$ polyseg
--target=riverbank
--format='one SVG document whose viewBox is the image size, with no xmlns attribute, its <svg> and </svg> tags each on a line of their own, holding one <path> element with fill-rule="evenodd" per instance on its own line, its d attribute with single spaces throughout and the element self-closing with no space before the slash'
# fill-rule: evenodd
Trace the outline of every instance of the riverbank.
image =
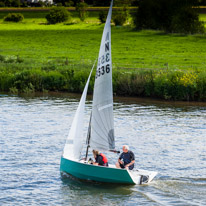
<svg viewBox="0 0 206 206">
<path fill-rule="evenodd" d="M 1 19 L 0 24 L 1 41 L 0 46 L 0 91 L 5 91 L 13 93 L 18 93 L 22 92 L 29 93 L 39 91 L 52 91 L 75 92 L 81 93 L 83 89 L 90 70 L 98 54 L 103 27 L 99 22 L 98 17 L 98 12 L 92 12 L 85 23 L 80 23 L 75 13 L 72 22 L 63 24 L 51 25 L 46 25 L 45 13 L 38 13 L 26 12 L 24 23 L 4 23 Z M 174 34 L 165 34 L 161 32 L 151 31 L 144 31 L 138 32 L 133 30 L 131 26 L 118 27 L 112 26 L 112 44 L 113 74 L 114 94 L 121 96 L 150 97 L 171 100 L 206 101 L 206 74 L 205 70 L 206 64 L 206 52 L 205 43 L 206 39 L 205 35 L 190 35 L 186 36 Z M 94 73 L 89 88 L 89 93 L 92 93 L 94 78 Z M 205 16 L 201 14 L 200 18 L 205 21 Z"/>
<path fill-rule="evenodd" d="M 193 72 L 174 71 L 166 70 L 138 70 L 134 69 L 129 71 L 125 70 L 120 71 L 114 68 L 113 75 L 113 87 L 114 95 L 119 96 L 147 97 L 158 98 L 168 100 L 200 101 L 206 101 L 206 72 L 193 71 Z M 79 93 L 82 92 L 89 74 L 89 70 L 82 69 L 76 70 L 65 68 L 64 69 L 52 71 L 40 69 L 27 69 L 14 73 L 9 73 L 5 71 L 0 73 L 0 87 L 1 91 L 8 91 L 13 94 L 24 93 L 33 93 L 37 91 L 47 92 L 50 91 L 59 91 Z M 91 94 L 93 90 L 94 80 L 95 73 L 93 73 L 89 86 L 88 93 Z"/>
<path fill-rule="evenodd" d="M 191 107 L 206 107 L 206 102 L 196 101 L 181 101 L 165 100 L 156 98 L 144 97 L 139 97 L 123 96 L 119 96 L 113 95 L 114 103 L 128 104 L 139 104 L 144 105 L 146 104 L 157 105 L 160 107 L 168 107 L 166 106 L 173 107 L 182 107 L 186 106 Z M 60 92 L 50 91 L 46 91 L 48 92 L 40 92 L 26 93 L 12 94 L 9 92 L 0 92 L 0 98 L 3 97 L 18 97 L 26 100 L 28 99 L 39 98 L 43 99 L 52 98 L 66 98 L 75 99 L 75 101 L 79 102 L 82 94 L 78 93 Z M 87 98 L 87 103 L 91 103 L 93 98 L 93 94 L 88 94 L 86 100 Z M 115 104 L 114 105 L 115 108 Z"/>
</svg>

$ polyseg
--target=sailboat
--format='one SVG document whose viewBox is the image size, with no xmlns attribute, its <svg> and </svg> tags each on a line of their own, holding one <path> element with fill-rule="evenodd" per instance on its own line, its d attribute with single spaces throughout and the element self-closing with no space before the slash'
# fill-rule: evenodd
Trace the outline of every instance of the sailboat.
<svg viewBox="0 0 206 206">
<path fill-rule="evenodd" d="M 107 167 L 90 164 L 87 158 L 89 148 L 102 151 L 115 151 L 114 123 L 113 110 L 113 100 L 112 77 L 112 68 L 111 45 L 111 21 L 113 0 L 112 1 L 109 10 L 103 33 L 99 53 L 94 86 L 92 109 L 89 124 L 87 138 L 84 139 L 83 132 L 83 125 L 84 115 L 86 96 L 91 75 L 95 64 L 94 64 L 90 73 L 80 100 L 74 119 L 72 123 L 66 143 L 64 147 L 63 153 L 61 158 L 60 169 L 61 172 L 67 173 L 81 180 L 90 180 L 100 182 L 128 184 L 146 184 L 152 181 L 155 176 L 156 176 L 157 172 L 144 170 L 129 170 L 116 168 L 113 164 Z M 87 147 L 85 158 L 82 159 L 82 151 L 84 143 L 86 143 Z"/>
</svg>

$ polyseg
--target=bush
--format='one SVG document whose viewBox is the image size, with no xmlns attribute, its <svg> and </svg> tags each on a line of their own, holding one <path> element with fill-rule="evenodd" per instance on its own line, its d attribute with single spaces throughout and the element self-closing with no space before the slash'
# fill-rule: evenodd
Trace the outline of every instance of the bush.
<svg viewBox="0 0 206 206">
<path fill-rule="evenodd" d="M 65 83 L 66 85 L 66 80 L 65 78 L 60 72 L 56 71 L 51 71 L 47 73 L 42 77 L 42 85 L 44 89 L 52 91 L 63 91 L 64 89 Z"/>
<path fill-rule="evenodd" d="M 5 18 L 4 16 L 4 21 L 15 22 L 19 22 L 23 21 L 24 17 L 21 13 L 9 13 Z"/>
<path fill-rule="evenodd" d="M 128 11 L 125 7 L 124 9 L 122 9 L 114 13 L 113 18 L 112 17 L 114 24 L 115 22 L 115 26 L 120 26 L 124 25 L 128 18 Z"/>
<path fill-rule="evenodd" d="M 114 91 L 117 95 L 130 96 L 145 96 L 146 75 L 146 72 L 144 71 L 134 71 L 130 72 L 114 72 L 113 79 L 114 84 L 113 82 Z"/>
<path fill-rule="evenodd" d="M 101 23 L 105 23 L 106 22 L 107 14 L 105 11 L 100 11 L 99 15 L 99 19 Z"/>
<path fill-rule="evenodd" d="M 54 24 L 64 22 L 71 19 L 71 14 L 63 7 L 55 7 L 51 9 L 49 14 L 46 15 L 46 18 L 49 24 Z"/>
<path fill-rule="evenodd" d="M 154 80 L 154 86 L 155 96 L 161 98 L 171 100 L 183 100 L 187 101 L 192 100 L 197 100 L 197 84 L 198 78 L 197 73 L 192 72 L 190 73 L 185 73 L 181 71 L 171 71 L 156 75 L 156 76 Z"/>
<path fill-rule="evenodd" d="M 77 4 L 76 7 L 77 12 L 78 10 L 80 20 L 83 21 L 85 20 L 88 15 L 87 8 L 87 4 L 83 2 L 81 2 Z"/>
<path fill-rule="evenodd" d="M 1 71 L 0 74 L 0 91 L 4 91 L 8 92 L 10 87 L 11 87 L 13 83 L 12 79 L 13 81 L 13 74 L 11 74 L 6 71 Z"/>
<path fill-rule="evenodd" d="M 206 71 L 202 72 L 198 74 L 197 85 L 197 92 L 198 90 L 197 95 L 199 99 L 199 100 L 204 101 L 206 101 L 206 72 L 204 72 Z"/>
</svg>

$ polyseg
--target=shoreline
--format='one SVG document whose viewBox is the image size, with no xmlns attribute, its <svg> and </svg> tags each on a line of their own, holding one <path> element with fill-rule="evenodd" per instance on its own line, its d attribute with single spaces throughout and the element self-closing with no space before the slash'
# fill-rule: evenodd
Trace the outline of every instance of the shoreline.
<svg viewBox="0 0 206 206">
<path fill-rule="evenodd" d="M 167 105 L 174 106 L 193 106 L 206 107 L 206 102 L 202 101 L 181 101 L 167 100 L 155 98 L 147 97 L 124 96 L 117 96 L 115 95 L 113 96 L 114 102 L 122 103 L 139 104 L 137 103 L 153 104 L 159 104 L 167 106 Z M 21 98 L 30 97 L 53 97 L 72 98 L 80 100 L 82 94 L 80 93 L 63 92 L 59 91 L 38 92 L 30 93 L 24 93 L 14 94 L 7 92 L 1 92 L 0 90 L 0 97 L 6 96 L 13 97 L 23 97 Z M 88 94 L 87 97 L 87 101 L 92 101 L 93 96 L 92 94 Z"/>
</svg>

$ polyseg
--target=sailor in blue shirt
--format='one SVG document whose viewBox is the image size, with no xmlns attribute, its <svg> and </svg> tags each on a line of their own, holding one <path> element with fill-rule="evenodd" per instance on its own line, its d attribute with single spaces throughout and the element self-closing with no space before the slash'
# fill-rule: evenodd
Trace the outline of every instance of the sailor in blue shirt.
<svg viewBox="0 0 206 206">
<path fill-rule="evenodd" d="M 129 150 L 129 146 L 125 145 L 124 145 L 122 149 L 123 151 L 120 156 L 117 163 L 116 162 L 116 167 L 119 168 L 123 168 L 131 170 L 134 168 L 135 158 L 134 154 L 133 152 Z"/>
</svg>

